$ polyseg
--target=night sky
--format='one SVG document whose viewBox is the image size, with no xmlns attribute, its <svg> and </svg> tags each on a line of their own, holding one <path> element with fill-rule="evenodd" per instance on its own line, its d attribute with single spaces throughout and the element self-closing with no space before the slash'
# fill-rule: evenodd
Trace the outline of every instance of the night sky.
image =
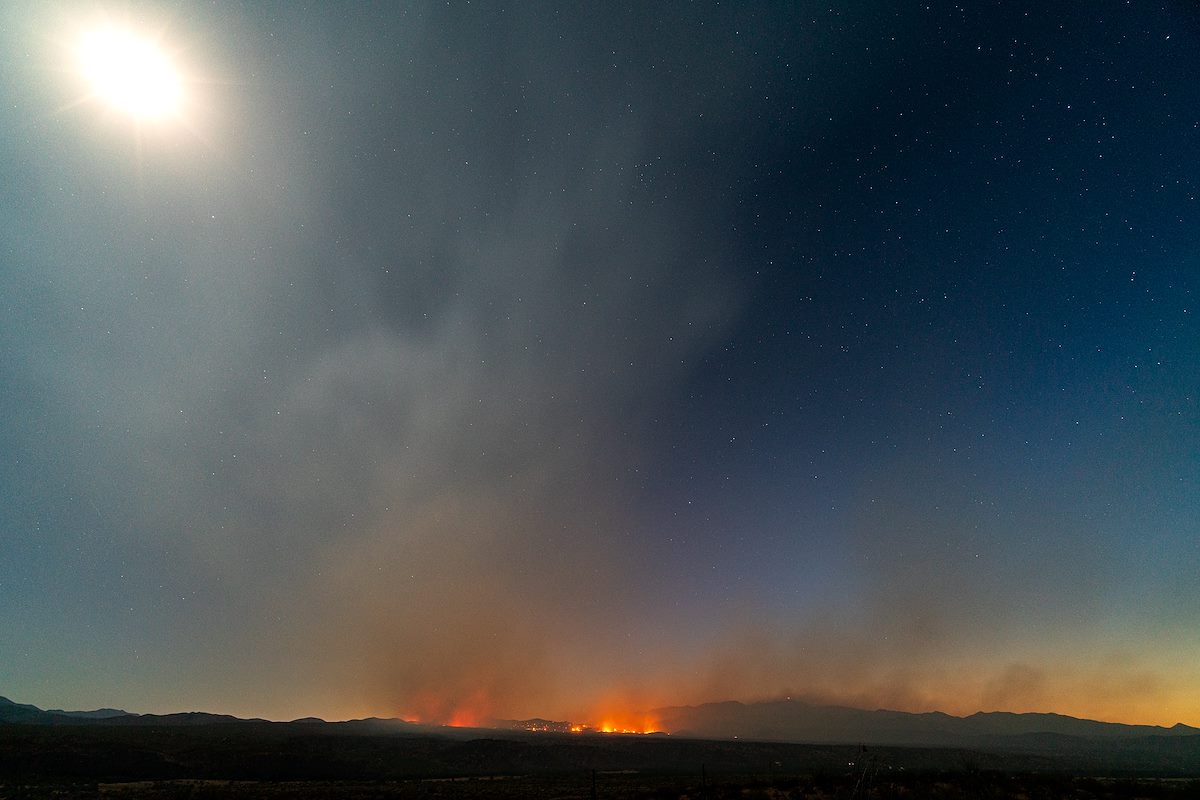
<svg viewBox="0 0 1200 800">
<path fill-rule="evenodd" d="M 450 723 L 532 715 L 579 720 L 675 703 L 791 697 L 906 710 L 1040 710 L 1129 722 L 1200 723 L 1200 20 L 1192 3 L 376 3 L 84 3 L 8 0 L 0 23 L 0 694 L 46 707 L 216 711 L 273 718 L 387 716 Z M 183 76 L 179 110 L 164 119 L 139 119 L 95 96 L 71 55 L 80 35 L 99 26 L 124 27 L 159 44 Z"/>
</svg>

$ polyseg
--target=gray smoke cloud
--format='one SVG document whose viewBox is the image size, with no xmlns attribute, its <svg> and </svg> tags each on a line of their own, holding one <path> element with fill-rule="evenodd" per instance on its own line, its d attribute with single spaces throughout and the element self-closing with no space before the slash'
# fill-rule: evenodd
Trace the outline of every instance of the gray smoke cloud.
<svg viewBox="0 0 1200 800">
<path fill-rule="evenodd" d="M 730 575 L 688 576 L 710 549 L 730 574 L 752 558 L 715 522 L 668 549 L 655 526 L 667 516 L 643 492 L 648 477 L 680 468 L 658 434 L 678 413 L 673 404 L 745 312 L 761 256 L 745 206 L 776 174 L 758 167 L 768 138 L 796 176 L 822 172 L 806 133 L 824 119 L 855 133 L 858 96 L 886 78 L 868 44 L 896 34 L 884 18 L 801 5 L 771 14 L 720 8 L 670 17 L 657 10 L 412 4 L 393 8 L 259 5 L 157 12 L 163 36 L 191 70 L 194 109 L 178 136 L 136 130 L 75 101 L 61 68 L 41 68 L 67 13 L 14 2 L 4 14 L 4 142 L 15 148 L 0 177 L 15 198 L 0 228 L 7 301 L 0 325 L 3 438 L 14 490 L 0 541 L 28 570 L 0 593 L 53 599 L 4 615 L 12 641 L 38 642 L 46 629 L 71 642 L 69 659 L 27 644 L 0 678 L 45 672 L 54 707 L 98 702 L 149 711 L 192 706 L 266 716 L 395 714 L 434 722 L 640 709 L 673 702 L 786 695 L 920 709 L 962 698 L 955 710 L 1137 694 L 1149 706 L 1180 694 L 1180 680 L 1115 647 L 1093 673 L 1063 670 L 1012 631 L 1059 631 L 1074 616 L 1085 639 L 1101 627 L 1089 604 L 1105 575 L 1102 559 L 1069 551 L 1095 521 L 1082 514 L 1051 515 L 1051 501 L 999 522 L 952 472 L 916 456 L 884 460 L 835 500 L 857 510 L 843 526 L 781 527 L 762 560 L 797 558 L 791 574 L 812 584 L 780 600 L 772 580 L 726 592 Z M 1043 531 L 1015 558 L 993 533 L 1026 527 Z M 828 497 L 799 497 L 818 521 Z M 784 230 L 777 237 L 801 247 L 808 232 Z"/>
<path fill-rule="evenodd" d="M 730 263 L 744 257 L 722 219 L 724 199 L 704 195 L 706 180 L 672 179 L 672 160 L 697 158 L 680 102 L 642 74 L 601 80 L 622 30 L 593 30 L 588 20 L 551 22 L 426 7 L 381 28 L 368 12 L 309 26 L 299 14 L 275 25 L 267 15 L 192 20 L 225 48 L 220 78 L 196 89 L 211 105 L 189 153 L 119 152 L 107 167 L 82 169 L 77 136 L 54 141 L 60 158 L 41 161 L 26 178 L 37 187 L 26 221 L 5 227 L 15 246 L 38 255 L 28 277 L 64 319 L 47 323 L 23 362 L 41 384 L 48 421 L 37 450 L 87 492 L 87 504 L 121 556 L 160 562 L 142 577 L 196 603 L 167 613 L 178 641 L 207 641 L 192 676 L 249 672 L 254 695 L 225 701 L 264 711 L 289 706 L 310 689 L 317 705 L 450 719 L 460 704 L 475 714 L 531 712 L 577 688 L 554 686 L 563 666 L 608 643 L 621 615 L 622 576 L 638 551 L 627 542 L 630 470 L 651 463 L 638 431 L 670 388 L 737 313 L 741 288 Z M 732 99 L 708 106 L 716 114 L 735 112 Z"/>
</svg>

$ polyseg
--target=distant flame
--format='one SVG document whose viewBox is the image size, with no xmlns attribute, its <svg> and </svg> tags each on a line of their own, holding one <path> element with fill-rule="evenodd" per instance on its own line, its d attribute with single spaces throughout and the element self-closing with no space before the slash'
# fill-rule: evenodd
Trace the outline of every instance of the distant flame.
<svg viewBox="0 0 1200 800">
<path fill-rule="evenodd" d="M 510 727 L 512 722 L 498 722 L 504 715 L 485 689 L 478 688 L 460 695 L 451 697 L 432 692 L 418 694 L 412 697 L 401 717 L 425 725 L 438 725 L 463 728 L 486 728 L 498 724 Z M 527 720 L 519 723 L 522 729 L 532 732 L 561 733 L 647 734 L 665 732 L 660 719 L 655 715 L 635 710 L 625 710 L 627 698 L 617 698 L 614 702 L 606 703 L 589 713 L 582 713 L 570 722 L 558 722 L 540 719 Z"/>
<path fill-rule="evenodd" d="M 429 693 L 416 697 L 407 713 L 401 715 L 406 719 L 424 724 L 441 725 L 456 727 L 486 727 L 493 717 L 493 704 L 485 691 L 478 690 L 465 697 L 450 700 L 434 693 Z"/>
<path fill-rule="evenodd" d="M 602 721 L 590 727 L 594 730 L 604 733 L 637 734 L 648 734 L 662 731 L 660 721 L 652 716 L 641 714 L 612 714 L 601 716 Z"/>
<path fill-rule="evenodd" d="M 468 728 L 483 727 L 484 723 L 477 713 L 470 709 L 457 709 L 444 724 L 453 727 L 464 727 Z"/>
</svg>

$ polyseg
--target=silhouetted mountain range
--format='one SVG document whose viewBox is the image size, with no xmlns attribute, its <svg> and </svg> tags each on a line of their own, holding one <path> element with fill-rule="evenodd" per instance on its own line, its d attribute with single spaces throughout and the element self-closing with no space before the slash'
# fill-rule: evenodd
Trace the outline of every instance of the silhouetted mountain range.
<svg viewBox="0 0 1200 800">
<path fill-rule="evenodd" d="M 1169 727 L 1102 722 L 1049 713 L 981 712 L 962 718 L 939 712 L 917 713 L 817 705 L 794 700 L 748 703 L 734 701 L 657 709 L 651 713 L 665 732 L 682 737 L 829 744 L 843 743 L 906 746 L 1026 747 L 1037 741 L 1063 737 L 1085 740 L 1117 740 L 1200 735 L 1198 728 L 1180 724 Z M 0 697 L 0 723 L 67 726 L 188 726 L 267 722 L 261 719 L 245 719 L 229 715 L 198 712 L 163 714 L 139 714 L 108 708 L 89 711 L 46 710 Z M 495 722 L 497 729 L 567 733 L 570 723 L 538 719 Z M 417 731 L 454 731 L 436 726 L 426 727 L 393 719 L 370 718 L 337 725 L 360 727 L 402 727 Z M 279 725 L 310 725 L 333 724 L 312 716 Z"/>
<path fill-rule="evenodd" d="M 390 718 L 329 722 L 310 717 L 285 723 L 205 713 L 135 714 L 114 709 L 78 712 L 45 709 L 0 698 L 0 778 L 138 779 L 197 778 L 265 780 L 367 779 L 482 774 L 525 774 L 583 769 L 620 770 L 678 770 L 682 764 L 704 764 L 729 770 L 754 771 L 769 763 L 782 770 L 842 769 L 868 746 L 873 757 L 898 769 L 988 768 L 1010 771 L 1058 771 L 1096 775 L 1200 776 L 1200 730 L 1182 724 L 1170 728 L 1098 722 L 1051 714 L 982 713 L 964 717 L 814 705 L 795 701 L 746 704 L 732 702 L 659 709 L 659 718 L 673 735 L 650 736 L 560 732 L 560 722 L 536 719 L 510 722 L 509 730 L 427 727 Z"/>
<path fill-rule="evenodd" d="M 0 695 L 0 723 L 13 723 L 47 725 L 69 725 L 92 724 L 121 725 L 137 724 L 144 725 L 197 725 L 249 721 L 234 716 L 199 712 L 186 712 L 161 715 L 153 714 L 137 714 L 118 709 L 106 708 L 88 711 L 43 710 L 33 705 L 16 703 Z"/>
<path fill-rule="evenodd" d="M 671 734 L 708 738 L 821 743 L 849 743 L 934 746 L 993 745 L 1009 740 L 1038 735 L 1053 735 L 1095 739 L 1116 739 L 1152 736 L 1183 736 L 1200 734 L 1200 729 L 1181 724 L 1170 728 L 1095 721 L 1048 713 L 979 712 L 963 718 L 939 712 L 917 713 L 817 705 L 792 700 L 744 704 L 736 701 L 664 708 L 651 712 Z"/>
</svg>

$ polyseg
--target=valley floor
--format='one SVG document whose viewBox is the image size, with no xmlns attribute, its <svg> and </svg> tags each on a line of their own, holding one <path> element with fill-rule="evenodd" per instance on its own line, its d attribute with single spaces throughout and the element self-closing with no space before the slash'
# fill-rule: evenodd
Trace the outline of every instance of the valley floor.
<svg viewBox="0 0 1200 800">
<path fill-rule="evenodd" d="M 210 800 L 265 798 L 304 800 L 339 798 L 347 800 L 517 800 L 521 798 L 555 800 L 846 800 L 968 800 L 1181 800 L 1200 797 L 1200 780 L 1162 779 L 1110 779 L 1030 774 L 975 773 L 954 772 L 879 776 L 850 772 L 837 775 L 778 776 L 773 778 L 726 776 L 712 779 L 674 775 L 630 774 L 597 774 L 593 788 L 592 775 L 542 776 L 509 776 L 391 781 L 279 781 L 170 780 L 115 783 L 72 783 L 0 784 L 0 800 L 48 800 L 52 798 L 80 798 L 84 800 Z"/>
</svg>

